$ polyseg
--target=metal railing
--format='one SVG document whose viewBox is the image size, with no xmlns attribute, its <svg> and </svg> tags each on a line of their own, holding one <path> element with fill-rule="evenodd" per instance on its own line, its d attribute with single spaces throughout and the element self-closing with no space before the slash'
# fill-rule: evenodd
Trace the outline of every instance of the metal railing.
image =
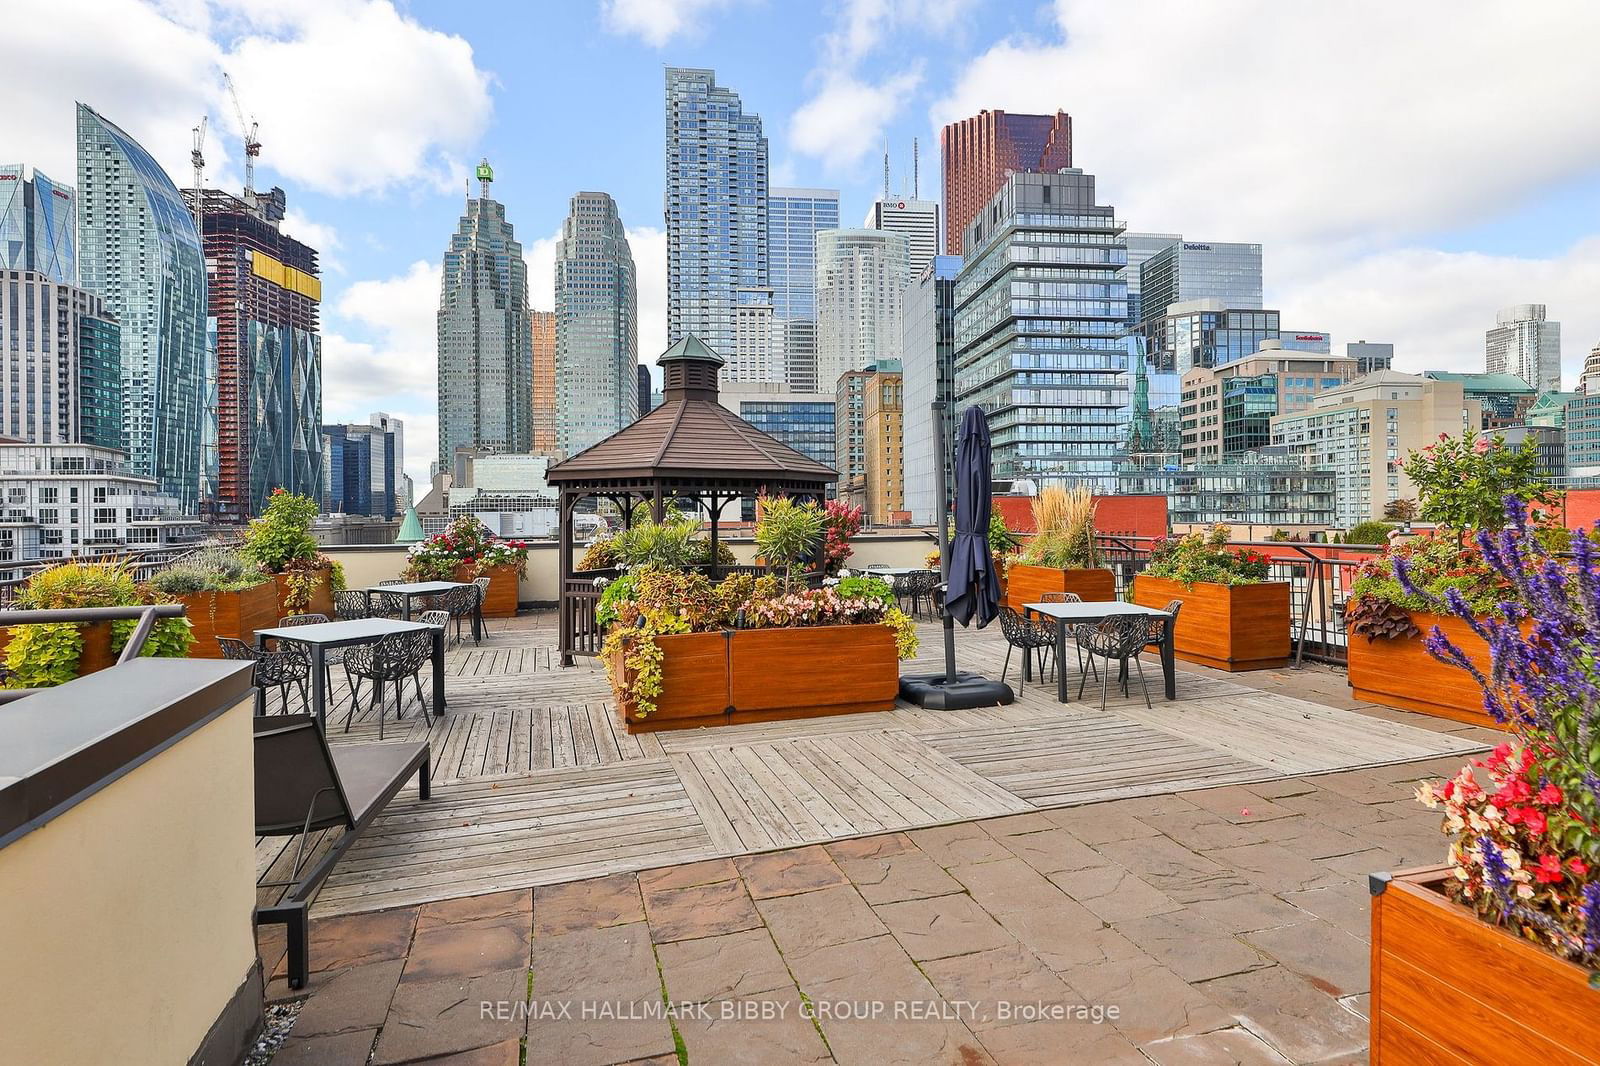
<svg viewBox="0 0 1600 1066">
<path fill-rule="evenodd" d="M 66 563 L 90 563 L 120 561 L 130 564 L 136 582 L 146 582 L 158 572 L 183 561 L 208 548 L 228 545 L 238 542 L 236 537 L 213 537 L 201 543 L 136 551 L 81 554 L 59 559 L 40 560 L 12 567 L 0 566 L 0 570 L 11 571 L 14 576 L 0 580 L 0 609 L 13 606 L 20 591 L 35 574 Z"/>
<path fill-rule="evenodd" d="M 1348 635 L 1345 626 L 1345 609 L 1358 568 L 1383 554 L 1383 546 L 1310 543 L 1286 541 L 1231 541 L 1231 548 L 1248 548 L 1268 557 L 1269 581 L 1282 581 L 1290 585 L 1291 607 L 1290 627 L 1296 662 L 1310 660 L 1343 665 L 1347 660 Z M 1104 535 L 1099 538 L 1105 560 L 1115 573 L 1118 598 L 1130 596 L 1133 578 L 1145 569 L 1158 538 Z"/>
<path fill-rule="evenodd" d="M 139 657 L 157 619 L 185 617 L 186 609 L 182 603 L 138 606 L 23 610 L 0 610 L 0 630 L 20 625 L 59 623 L 83 624 L 132 620 L 137 622 L 114 665 L 121 665 Z M 32 688 L 0 689 L 0 705 L 42 691 Z"/>
</svg>

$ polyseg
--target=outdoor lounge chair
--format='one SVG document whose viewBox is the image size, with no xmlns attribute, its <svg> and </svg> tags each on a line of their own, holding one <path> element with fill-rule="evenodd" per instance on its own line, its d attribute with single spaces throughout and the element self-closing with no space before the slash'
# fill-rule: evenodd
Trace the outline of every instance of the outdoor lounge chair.
<svg viewBox="0 0 1600 1066">
<path fill-rule="evenodd" d="M 319 889 L 343 855 L 415 773 L 421 800 L 430 799 L 430 750 L 427 742 L 356 744 L 330 749 L 312 714 L 295 714 L 256 718 L 254 740 L 256 835 L 261 836 L 300 836 L 291 872 L 286 880 L 261 882 L 258 887 L 283 887 L 289 889 L 276 904 L 256 908 L 257 923 L 286 924 L 289 987 L 301 989 L 308 980 L 308 910 Z M 312 865 L 306 866 L 305 843 L 311 831 L 343 827 L 344 833 Z"/>
</svg>

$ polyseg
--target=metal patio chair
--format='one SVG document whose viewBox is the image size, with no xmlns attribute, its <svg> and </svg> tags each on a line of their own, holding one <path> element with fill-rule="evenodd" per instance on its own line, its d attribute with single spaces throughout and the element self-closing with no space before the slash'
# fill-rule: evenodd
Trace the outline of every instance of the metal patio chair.
<svg viewBox="0 0 1600 1066">
<path fill-rule="evenodd" d="M 358 688 L 358 679 L 373 681 L 374 689 L 371 704 L 378 711 L 379 739 L 383 739 L 386 710 L 379 698 L 378 686 L 381 682 L 393 684 L 397 720 L 403 720 L 405 703 L 404 680 L 412 679 L 426 724 L 431 726 L 432 719 L 420 682 L 420 672 L 423 664 L 431 661 L 433 634 L 426 629 L 390 634 L 373 643 L 354 646 L 348 649 L 343 663 L 352 692 L 351 708 L 347 715 L 344 731 L 348 732 L 358 703 L 354 695 Z"/>
<path fill-rule="evenodd" d="M 1130 658 L 1138 670 L 1147 707 L 1151 707 L 1147 682 L 1139 655 L 1145 645 L 1149 623 L 1148 617 L 1141 615 L 1114 615 L 1104 619 L 1078 640 L 1079 647 L 1092 659 L 1097 656 L 1107 660 L 1107 668 L 1100 676 L 1102 691 L 1101 711 L 1106 709 L 1112 661 L 1119 662 L 1119 677 L 1124 695 L 1129 695 L 1130 680 L 1128 666 Z M 1086 675 L 1081 677 L 1078 697 L 1081 701 L 1087 679 Z"/>
<path fill-rule="evenodd" d="M 1005 682 L 1013 649 L 1019 650 L 1025 659 L 1032 652 L 1038 662 L 1042 680 L 1045 660 L 1042 653 L 1054 646 L 1054 633 L 1045 633 L 1036 625 L 1009 606 L 1001 605 L 998 612 L 1002 633 L 1008 644 L 1001 680 Z M 1025 660 L 1019 676 L 1018 693 L 1022 690 L 1026 664 Z"/>
<path fill-rule="evenodd" d="M 276 651 L 257 648 L 235 638 L 216 637 L 225 659 L 253 662 L 252 682 L 256 690 L 256 715 L 267 714 L 267 688 L 279 688 L 282 704 L 282 713 L 289 713 L 289 686 L 293 685 L 298 688 L 303 706 L 310 706 L 306 684 L 310 676 L 310 658 L 296 651 Z"/>
</svg>

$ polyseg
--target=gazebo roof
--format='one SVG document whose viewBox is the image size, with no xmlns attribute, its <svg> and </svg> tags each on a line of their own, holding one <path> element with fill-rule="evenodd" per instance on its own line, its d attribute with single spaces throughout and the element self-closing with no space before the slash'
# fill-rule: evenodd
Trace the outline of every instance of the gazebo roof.
<svg viewBox="0 0 1600 1066">
<path fill-rule="evenodd" d="M 837 472 L 767 434 L 717 403 L 716 375 L 722 359 L 696 338 L 684 337 L 658 360 L 665 374 L 663 405 L 604 440 L 549 468 L 547 479 L 551 484 L 635 482 L 661 482 L 686 487 L 695 482 L 742 483 L 755 487 L 770 483 L 775 488 L 803 485 L 818 486 L 838 480 Z"/>
</svg>

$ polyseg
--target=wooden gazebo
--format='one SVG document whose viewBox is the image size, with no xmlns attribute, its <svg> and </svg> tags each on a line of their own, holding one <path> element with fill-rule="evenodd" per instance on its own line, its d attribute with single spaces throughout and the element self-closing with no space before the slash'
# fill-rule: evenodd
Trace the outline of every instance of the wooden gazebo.
<svg viewBox="0 0 1600 1066">
<path fill-rule="evenodd" d="M 664 374 L 664 403 L 620 431 L 548 469 L 548 482 L 559 490 L 559 648 L 562 665 L 572 665 L 574 655 L 598 655 L 603 635 L 596 630 L 594 613 L 599 594 L 591 575 L 581 577 L 575 570 L 573 517 L 580 502 L 589 498 L 609 499 L 620 509 L 624 522 L 631 522 L 635 503 L 649 499 L 654 520 L 661 521 L 669 499 L 694 499 L 710 517 L 711 560 L 716 560 L 720 518 L 726 504 L 765 493 L 820 501 L 838 473 L 768 435 L 718 403 L 718 374 L 725 361 L 698 339 L 686 335 L 657 360 Z"/>
</svg>

